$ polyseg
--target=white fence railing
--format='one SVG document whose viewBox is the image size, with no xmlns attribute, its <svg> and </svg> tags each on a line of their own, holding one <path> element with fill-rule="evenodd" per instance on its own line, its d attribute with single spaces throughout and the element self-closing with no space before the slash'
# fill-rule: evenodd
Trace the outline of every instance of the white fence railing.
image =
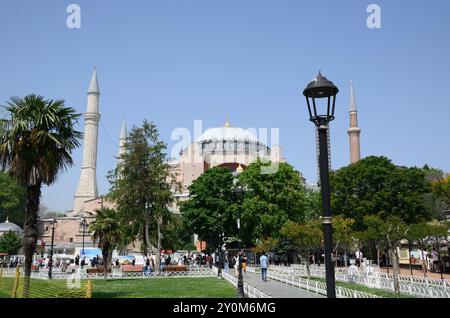
<svg viewBox="0 0 450 318">
<path fill-rule="evenodd" d="M 421 276 L 406 275 L 402 274 L 398 276 L 400 281 L 411 283 L 422 284 L 428 286 L 435 286 L 450 289 L 450 280 L 446 279 L 442 279 L 430 278 Z M 384 273 L 376 271 L 376 268 L 372 267 L 364 267 L 364 269 L 358 269 L 358 274 L 365 275 L 377 276 L 381 278 L 393 279 L 393 274 L 389 273 Z M 284 268 L 292 268 L 306 270 L 306 265 L 298 264 L 294 264 L 289 267 L 281 266 L 273 266 L 271 267 Z M 325 267 L 323 266 L 311 265 L 310 268 L 313 271 L 325 272 Z M 349 273 L 349 268 L 339 267 L 334 269 L 336 273 L 342 273 L 346 274 Z"/>
<path fill-rule="evenodd" d="M 265 293 L 250 285 L 246 283 L 244 283 L 244 293 L 246 297 L 251 298 L 271 298 L 271 296 L 266 294 Z M 222 277 L 230 283 L 235 287 L 237 288 L 238 280 L 236 277 L 226 272 L 222 271 L 221 273 Z"/>
<path fill-rule="evenodd" d="M 450 298 L 450 288 L 448 288 L 448 283 L 437 284 L 436 279 L 430 279 L 427 285 L 427 281 L 424 282 L 420 280 L 406 279 L 409 276 L 403 275 L 399 280 L 400 293 L 406 295 L 424 298 Z M 385 273 L 369 272 L 347 272 L 341 269 L 340 269 L 335 272 L 335 276 L 337 281 L 352 283 L 374 288 L 390 291 L 394 291 L 394 281 L 391 275 L 385 275 Z M 280 266 L 270 266 L 271 272 L 275 272 L 295 276 L 307 276 L 307 270 L 305 265 L 296 265 L 288 267 Z M 310 275 L 314 277 L 325 277 L 325 267 L 319 268 L 312 266 L 310 269 Z"/>
<path fill-rule="evenodd" d="M 212 277 L 216 276 L 211 268 L 199 268 L 197 269 L 192 269 L 188 271 L 180 272 L 123 272 L 120 270 L 114 270 L 110 273 L 107 274 L 107 279 L 134 279 L 172 277 L 190 277 L 194 278 L 201 277 Z M 103 273 L 88 274 L 86 271 L 77 270 L 73 273 L 62 273 L 60 272 L 52 273 L 52 278 L 57 280 L 60 279 L 64 280 L 69 279 L 106 279 Z M 32 272 L 31 277 L 39 279 L 48 279 L 48 272 L 41 271 L 43 272 Z M 3 269 L 3 277 L 14 277 L 16 270 L 8 268 L 9 269 Z M 21 269 L 21 273 L 23 274 L 23 269 Z"/>
<path fill-rule="evenodd" d="M 267 274 L 268 278 L 282 282 L 290 285 L 296 287 L 303 289 L 310 292 L 323 295 L 327 295 L 327 288 L 326 283 L 312 280 L 306 278 L 295 276 L 289 273 L 284 273 L 270 269 Z M 339 298 L 382 298 L 376 295 L 338 286 L 336 286 L 336 297 Z M 249 270 L 254 273 L 258 273 L 258 269 L 254 268 Z"/>
</svg>

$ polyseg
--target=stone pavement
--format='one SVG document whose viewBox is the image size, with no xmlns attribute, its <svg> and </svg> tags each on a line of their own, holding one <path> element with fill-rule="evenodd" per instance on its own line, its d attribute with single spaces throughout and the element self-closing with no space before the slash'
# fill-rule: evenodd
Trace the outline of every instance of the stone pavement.
<svg viewBox="0 0 450 318">
<path fill-rule="evenodd" d="M 246 274 L 243 274 L 243 278 L 244 282 L 249 284 L 266 294 L 274 298 L 326 298 L 326 296 L 318 294 L 313 293 L 300 288 L 294 287 L 290 285 L 268 278 L 266 282 L 262 281 L 261 274 L 259 273 L 255 274 L 247 272 Z M 234 274 L 234 270 L 230 269 L 229 273 Z"/>
</svg>

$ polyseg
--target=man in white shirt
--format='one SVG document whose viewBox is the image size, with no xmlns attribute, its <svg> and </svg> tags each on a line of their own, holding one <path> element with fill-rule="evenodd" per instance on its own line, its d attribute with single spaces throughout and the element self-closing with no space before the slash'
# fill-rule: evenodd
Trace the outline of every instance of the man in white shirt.
<svg viewBox="0 0 450 318">
<path fill-rule="evenodd" d="M 355 252 L 356 260 L 357 265 L 360 266 L 361 266 L 361 263 L 363 256 L 362 252 L 359 250 Z"/>
<path fill-rule="evenodd" d="M 262 276 L 262 280 L 266 282 L 267 282 L 267 274 L 268 260 L 266 254 L 265 256 L 265 252 L 263 252 L 261 257 L 260 258 L 260 263 Z"/>
</svg>

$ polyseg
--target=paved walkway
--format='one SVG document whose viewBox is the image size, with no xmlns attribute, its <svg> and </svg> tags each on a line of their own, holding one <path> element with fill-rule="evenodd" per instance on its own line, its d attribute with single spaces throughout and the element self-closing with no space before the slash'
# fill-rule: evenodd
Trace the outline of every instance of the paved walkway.
<svg viewBox="0 0 450 318">
<path fill-rule="evenodd" d="M 244 282 L 249 284 L 268 295 L 274 298 L 326 298 L 326 296 L 314 293 L 304 290 L 300 288 L 294 287 L 284 283 L 268 278 L 266 282 L 262 281 L 261 274 L 259 273 L 255 274 L 247 272 L 246 274 L 243 274 L 243 278 Z M 234 274 L 234 270 L 230 269 L 229 273 Z"/>
</svg>

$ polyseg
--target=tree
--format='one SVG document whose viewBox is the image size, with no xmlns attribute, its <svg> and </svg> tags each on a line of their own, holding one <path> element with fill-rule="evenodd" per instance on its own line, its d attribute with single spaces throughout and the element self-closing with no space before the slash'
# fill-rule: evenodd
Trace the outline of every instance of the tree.
<svg viewBox="0 0 450 318">
<path fill-rule="evenodd" d="M 447 205 L 450 205 L 450 174 L 447 175 L 447 176 L 433 182 L 433 192 L 435 196 L 436 197 L 445 200 Z"/>
<path fill-rule="evenodd" d="M 369 238 L 385 243 L 389 250 L 393 264 L 393 268 L 394 288 L 395 292 L 400 293 L 399 278 L 400 272 L 400 268 L 398 250 L 401 245 L 401 240 L 406 239 L 411 226 L 402 221 L 401 217 L 395 216 L 388 216 L 383 219 L 381 214 L 379 215 L 369 215 L 364 217 L 364 221 L 367 227 L 367 234 Z"/>
<path fill-rule="evenodd" d="M 292 166 L 286 163 L 282 163 L 278 164 L 278 169 L 275 173 L 265 174 L 263 169 L 267 167 L 272 163 L 264 163 L 259 160 L 251 164 L 240 174 L 239 181 L 247 190 L 243 199 L 241 221 L 244 240 L 252 242 L 257 238 L 272 237 L 276 237 L 284 224 L 290 220 L 297 223 L 301 223 L 314 218 L 318 213 L 317 195 L 312 191 L 308 191 L 299 172 L 295 170 Z"/>
<path fill-rule="evenodd" d="M 277 247 L 279 243 L 278 239 L 270 237 L 259 240 L 257 240 L 257 244 L 255 250 L 255 252 L 260 253 L 264 252 L 268 252 L 272 251 Z"/>
<path fill-rule="evenodd" d="M 202 173 L 188 188 L 191 197 L 180 205 L 183 219 L 186 223 L 187 227 L 199 236 L 199 239 L 206 241 L 208 246 L 216 247 L 221 244 L 219 237 L 222 233 L 226 236 L 231 236 L 236 234 L 236 215 L 234 212 L 236 207 L 231 207 L 234 203 L 233 198 L 233 177 L 229 169 L 220 167 L 214 167 Z"/>
<path fill-rule="evenodd" d="M 92 234 L 92 239 L 94 243 L 98 243 L 98 247 L 102 249 L 103 262 L 105 279 L 107 278 L 107 270 L 110 258 L 109 257 L 115 247 L 119 245 L 121 241 L 122 233 L 118 215 L 115 210 L 107 208 L 103 208 L 95 211 L 96 215 L 95 219 L 91 222 L 89 226 L 89 230 Z"/>
<path fill-rule="evenodd" d="M 323 233 L 320 222 L 318 220 L 308 221 L 308 222 L 304 224 L 299 224 L 292 221 L 289 221 L 281 228 L 280 233 L 283 237 L 288 238 L 293 246 L 298 252 L 301 256 L 305 257 L 306 261 L 307 273 L 309 279 L 310 277 L 309 261 L 311 254 L 316 248 L 320 247 L 323 241 Z"/>
<path fill-rule="evenodd" d="M 144 120 L 142 127 L 133 127 L 125 144 L 126 153 L 120 157 L 121 164 L 114 170 L 109 173 L 108 178 L 111 184 L 111 189 L 108 195 L 117 205 L 117 210 L 122 225 L 125 229 L 126 235 L 125 239 L 129 244 L 139 239 L 142 243 L 142 250 L 144 255 L 148 255 L 151 246 L 157 246 L 157 264 L 159 264 L 159 253 L 163 236 L 161 230 L 162 224 L 170 217 L 169 205 L 173 200 L 171 189 L 176 189 L 178 185 L 168 180 L 174 180 L 166 159 L 166 144 L 159 140 L 159 134 L 156 126 L 151 122 Z"/>
<path fill-rule="evenodd" d="M 440 249 L 441 251 L 441 246 L 447 242 L 449 235 L 449 222 L 444 221 L 438 222 L 440 221 L 433 221 L 428 223 L 428 241 L 433 247 L 436 251 L 438 255 L 438 260 L 440 264 L 440 269 L 441 277 L 442 279 L 443 265 L 441 261 L 441 256 Z"/>
<path fill-rule="evenodd" d="M 333 172 L 330 179 L 331 189 L 332 208 L 335 214 L 340 214 L 355 219 L 354 230 L 361 230 L 365 228 L 363 219 L 365 215 L 373 215 L 380 214 L 384 217 L 391 216 L 397 216 L 406 223 L 411 224 L 416 223 L 423 219 L 427 220 L 431 219 L 431 212 L 424 202 L 424 195 L 431 192 L 430 184 L 425 180 L 424 172 L 420 169 L 395 166 L 388 158 L 371 156 L 363 159 L 358 162 Z"/>
<path fill-rule="evenodd" d="M 431 234 L 431 229 L 429 223 L 425 221 L 419 222 L 421 223 L 412 224 L 409 233 L 408 231 L 407 239 L 411 242 L 417 242 L 420 247 L 422 255 L 422 267 L 424 272 L 424 276 L 426 276 L 427 270 L 427 264 L 424 252 L 428 243 L 428 240 Z"/>
<path fill-rule="evenodd" d="M 73 108 L 66 107 L 64 100 L 48 100 L 41 96 L 32 95 L 21 98 L 13 96 L 4 108 L 8 117 L 0 122 L 0 168 L 7 171 L 22 186 L 26 189 L 26 208 L 25 219 L 23 228 L 24 232 L 23 244 L 25 257 L 25 283 L 24 290 L 26 295 L 28 290 L 32 259 L 36 246 L 38 234 L 38 214 L 42 185 L 51 185 L 56 181 L 58 174 L 74 164 L 71 155 L 73 150 L 80 145 L 80 140 L 82 133 L 75 130 L 74 126 L 80 116 Z"/>
<path fill-rule="evenodd" d="M 425 179 L 431 186 L 432 192 L 425 194 L 425 203 L 428 208 L 432 211 L 432 218 L 443 218 L 442 211 L 446 210 L 450 208 L 450 202 L 448 198 L 446 199 L 441 187 L 442 182 L 445 178 L 445 174 L 441 169 L 432 168 L 427 165 L 425 165 L 422 169 L 425 175 Z"/>
<path fill-rule="evenodd" d="M 22 225 L 24 223 L 25 209 L 26 198 L 25 193 L 25 189 L 21 186 L 12 178 L 6 173 L 0 172 L 0 222 L 3 222 L 7 218 L 13 223 Z"/>
<path fill-rule="evenodd" d="M 0 237 L 0 253 L 6 253 L 10 255 L 16 255 L 22 246 L 22 241 L 20 237 L 15 233 L 13 231 L 9 231 L 5 233 Z"/>
<path fill-rule="evenodd" d="M 351 218 L 347 218 L 341 215 L 337 215 L 332 218 L 333 237 L 333 241 L 334 245 L 333 252 L 336 256 L 335 262 L 337 263 L 339 252 L 341 248 L 345 256 L 345 266 L 347 266 L 347 261 L 346 263 L 348 249 L 354 240 L 354 232 L 352 228 L 355 221 Z"/>
</svg>

